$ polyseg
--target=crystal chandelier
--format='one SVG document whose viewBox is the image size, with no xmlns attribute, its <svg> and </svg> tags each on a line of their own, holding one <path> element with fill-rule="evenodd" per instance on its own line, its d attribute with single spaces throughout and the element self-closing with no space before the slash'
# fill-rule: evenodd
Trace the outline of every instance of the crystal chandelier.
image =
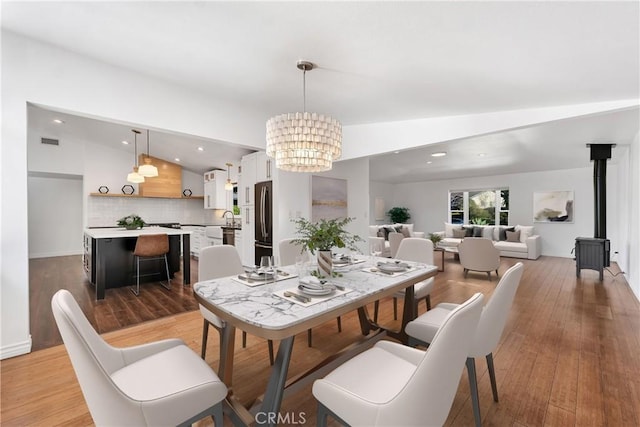
<svg viewBox="0 0 640 427">
<path fill-rule="evenodd" d="M 302 172 L 319 172 L 331 170 L 333 161 L 340 158 L 342 150 L 342 127 L 339 121 L 327 115 L 306 112 L 306 72 L 314 69 L 314 64 L 307 61 L 298 61 L 297 68 L 303 71 L 303 112 L 283 114 L 270 118 L 266 124 L 266 154 L 276 159 L 276 167 L 285 171 Z"/>
</svg>

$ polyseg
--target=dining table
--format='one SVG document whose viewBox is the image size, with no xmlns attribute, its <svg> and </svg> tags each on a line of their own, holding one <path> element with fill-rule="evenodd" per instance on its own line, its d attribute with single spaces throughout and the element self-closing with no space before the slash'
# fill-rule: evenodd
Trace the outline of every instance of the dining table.
<svg viewBox="0 0 640 427">
<path fill-rule="evenodd" d="M 416 317 L 413 285 L 436 275 L 439 269 L 433 265 L 363 255 L 354 257 L 348 263 L 334 264 L 333 276 L 323 279 L 321 288 L 332 290 L 312 292 L 301 286 L 309 278 L 295 265 L 276 267 L 275 276 L 252 278 L 249 273 L 197 282 L 193 287 L 194 296 L 198 302 L 225 321 L 222 327 L 218 375 L 230 390 L 225 403 L 226 413 L 230 415 L 234 425 L 276 425 L 283 398 L 298 391 L 312 381 L 325 375 L 347 360 L 370 347 L 382 338 L 390 337 L 406 344 L 408 337 L 404 331 L 405 325 Z M 356 309 L 363 338 L 340 353 L 318 363 L 314 368 L 294 378 L 287 378 L 295 336 Z M 280 340 L 280 345 L 264 393 L 250 408 L 246 408 L 233 393 L 233 375 L 236 328 L 268 340 Z M 369 315 L 367 305 L 402 290 L 406 290 L 400 330 L 392 330 L 375 323 Z"/>
</svg>

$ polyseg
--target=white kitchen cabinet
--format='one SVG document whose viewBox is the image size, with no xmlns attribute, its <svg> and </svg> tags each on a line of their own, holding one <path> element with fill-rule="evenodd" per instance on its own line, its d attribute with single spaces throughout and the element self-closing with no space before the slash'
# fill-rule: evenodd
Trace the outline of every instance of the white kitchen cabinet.
<svg viewBox="0 0 640 427">
<path fill-rule="evenodd" d="M 229 192 L 224 189 L 227 177 L 226 171 L 219 170 L 215 170 L 204 173 L 204 209 L 229 209 L 230 192 Z"/>
<path fill-rule="evenodd" d="M 241 257 L 242 259 L 243 253 L 243 252 L 242 230 L 235 230 L 234 235 L 234 244 L 237 250 Z"/>
<path fill-rule="evenodd" d="M 192 232 L 190 236 L 190 254 L 198 259 L 201 247 L 206 246 L 205 237 L 205 227 L 201 226 L 183 226 L 181 228 Z"/>
<path fill-rule="evenodd" d="M 242 223 L 242 244 L 239 248 L 243 264 L 251 266 L 255 264 L 255 249 L 254 245 L 255 237 L 255 228 L 254 221 L 255 209 L 253 205 L 250 205 L 241 207 Z"/>
<path fill-rule="evenodd" d="M 256 177 L 255 182 L 269 181 L 274 179 L 274 176 L 276 172 L 275 159 L 273 159 L 266 154 L 266 152 L 258 152 L 256 156 Z"/>
<path fill-rule="evenodd" d="M 256 169 L 257 153 L 253 153 L 243 157 L 241 163 L 241 174 L 239 177 L 238 202 L 239 206 L 254 205 L 254 196 L 256 177 Z M 245 215 L 242 212 L 241 215 Z"/>
</svg>

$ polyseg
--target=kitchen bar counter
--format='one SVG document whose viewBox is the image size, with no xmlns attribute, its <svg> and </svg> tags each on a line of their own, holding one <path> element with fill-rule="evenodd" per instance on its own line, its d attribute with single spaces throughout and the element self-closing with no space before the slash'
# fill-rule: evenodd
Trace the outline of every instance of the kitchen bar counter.
<svg viewBox="0 0 640 427">
<path fill-rule="evenodd" d="M 141 229 L 129 230 L 122 228 L 89 228 L 84 230 L 84 253 L 83 262 L 85 271 L 89 280 L 96 288 L 96 299 L 104 299 L 105 289 L 132 285 L 135 281 L 135 265 L 133 253 L 138 236 L 143 235 L 166 233 L 169 237 L 170 250 L 168 255 L 169 269 L 171 275 L 180 270 L 180 258 L 181 252 L 180 237 L 182 241 L 182 252 L 187 255 L 182 257 L 183 284 L 190 284 L 190 237 L 191 231 L 173 228 L 157 227 L 146 227 Z M 164 279 L 160 274 L 164 270 L 160 262 L 148 261 L 141 264 L 141 274 L 150 274 L 144 281 L 159 281 Z"/>
</svg>

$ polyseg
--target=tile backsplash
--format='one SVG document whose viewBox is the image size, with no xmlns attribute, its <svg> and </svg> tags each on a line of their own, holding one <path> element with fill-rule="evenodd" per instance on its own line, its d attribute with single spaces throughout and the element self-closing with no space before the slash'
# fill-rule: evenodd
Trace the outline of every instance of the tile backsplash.
<svg viewBox="0 0 640 427">
<path fill-rule="evenodd" d="M 119 219 L 130 214 L 138 214 L 146 223 L 164 223 L 175 222 L 183 224 L 197 224 L 210 225 L 225 224 L 221 216 L 224 211 L 204 209 L 202 199 L 196 199 L 138 198 L 89 196 L 87 206 L 87 227 L 109 227 L 116 226 Z"/>
</svg>

